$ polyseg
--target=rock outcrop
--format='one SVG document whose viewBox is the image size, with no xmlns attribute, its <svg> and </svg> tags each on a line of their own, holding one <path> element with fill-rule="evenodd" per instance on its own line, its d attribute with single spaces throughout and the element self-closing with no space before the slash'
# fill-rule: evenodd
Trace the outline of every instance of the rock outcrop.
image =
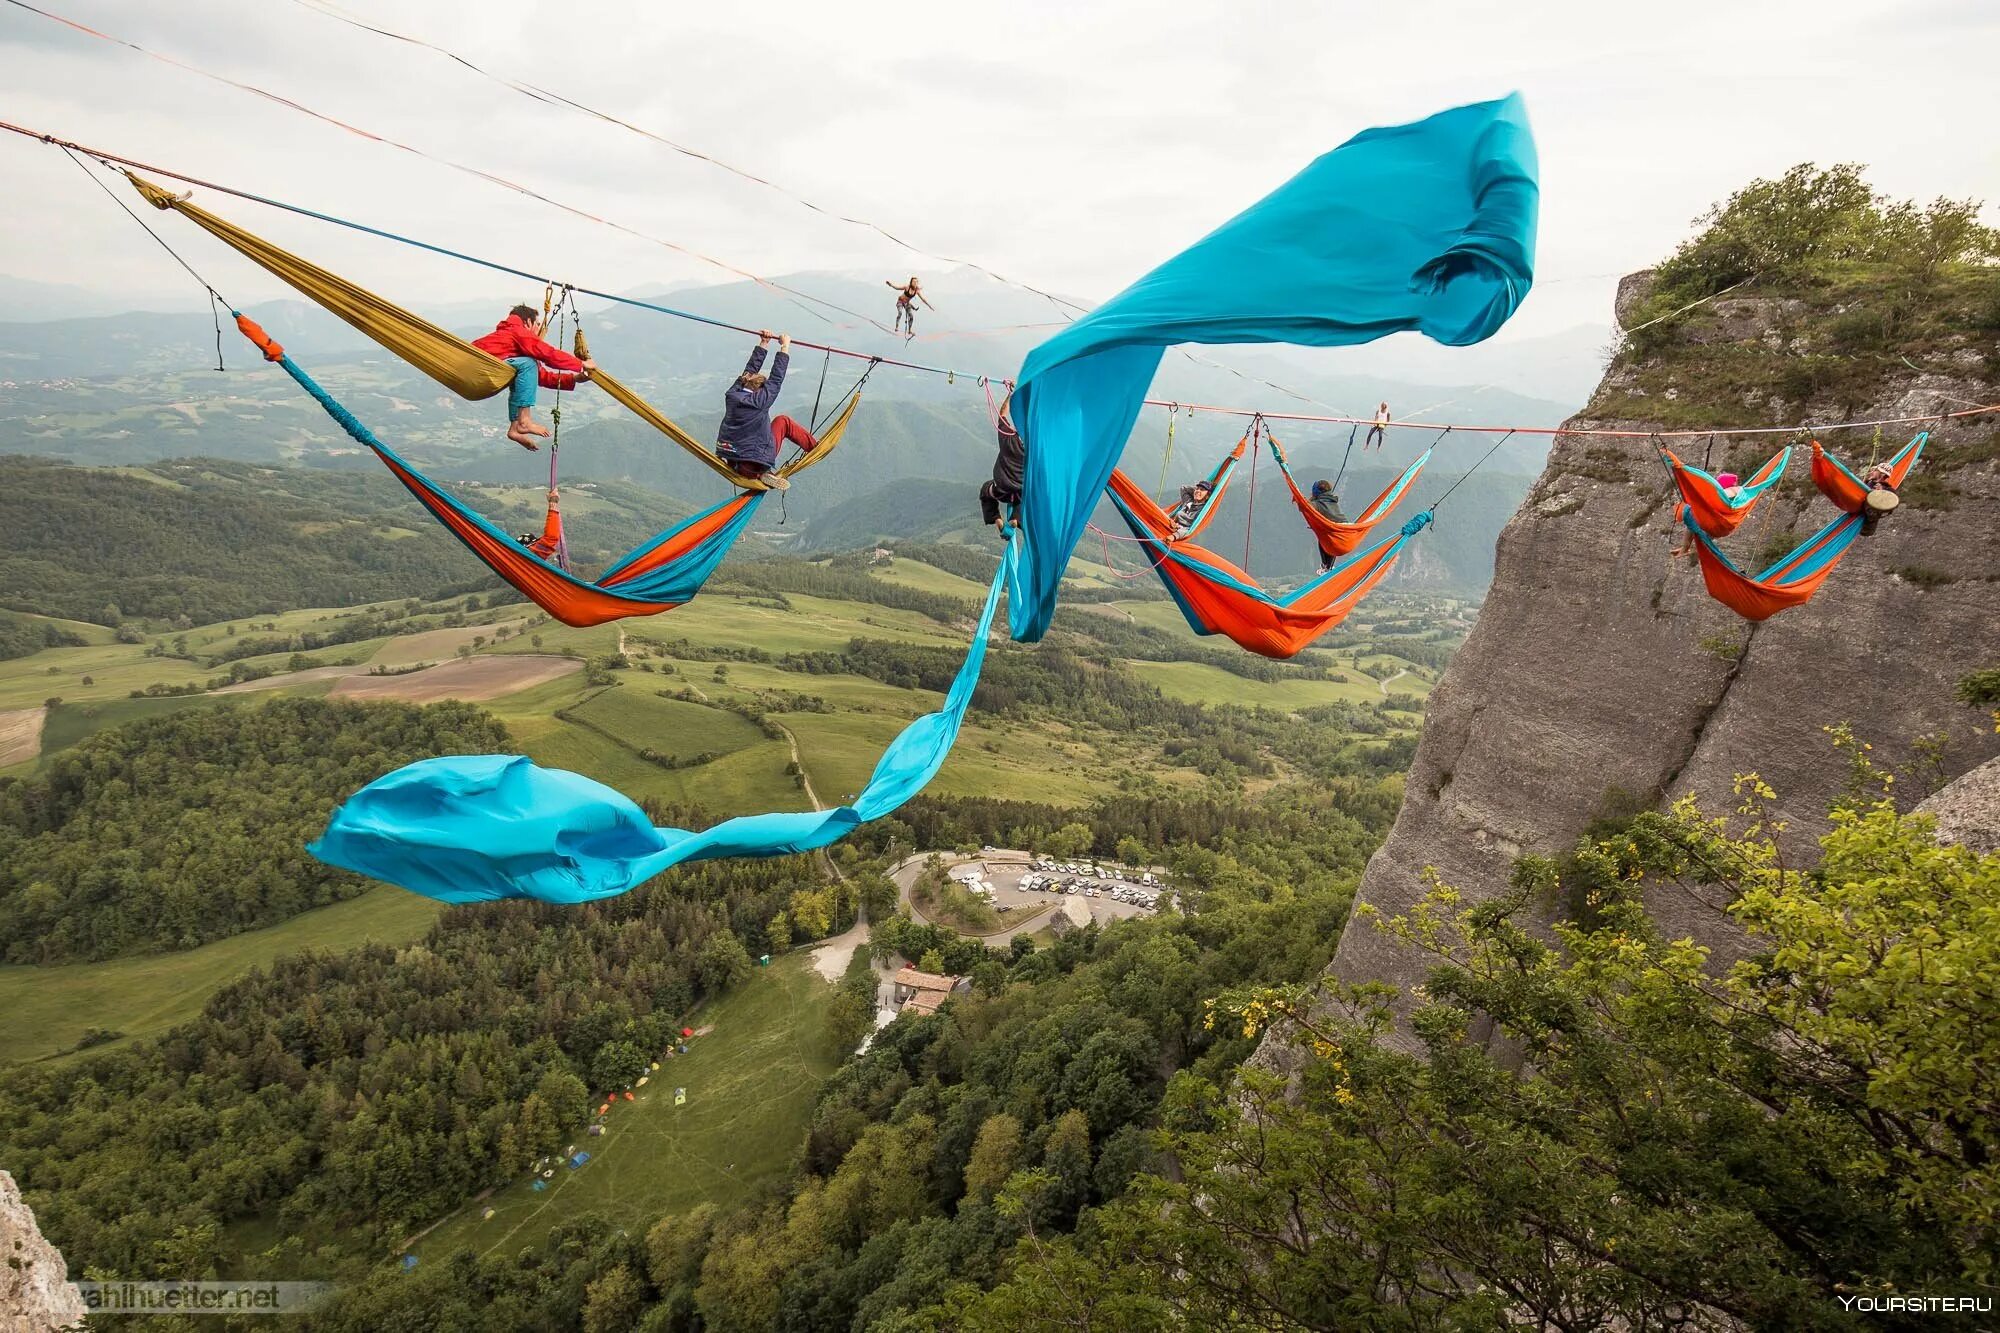
<svg viewBox="0 0 2000 1333">
<path fill-rule="evenodd" d="M 1733 809 L 1733 778 L 1754 769 L 1778 792 L 1801 849 L 1824 828 L 1824 810 L 1849 773 L 1822 728 L 1846 721 L 1889 765 L 1956 777 L 2000 752 L 1990 719 L 1954 699 L 1954 683 L 1974 670 L 2000 665 L 2000 416 L 1943 422 L 1895 514 L 1855 547 L 1810 603 L 1750 626 L 1710 599 L 1693 562 L 1673 559 L 1675 493 L 1646 433 L 1661 427 L 1641 410 L 1683 421 L 1696 396 L 1715 415 L 1780 421 L 1888 418 L 1940 413 L 2000 398 L 1991 378 L 2000 358 L 1988 332 L 1951 337 L 1906 357 L 1851 364 L 1867 400 L 1784 402 L 1779 395 L 1833 363 L 1821 317 L 1791 300 L 1745 298 L 1720 302 L 1662 352 L 1614 360 L 1595 399 L 1569 426 L 1637 431 L 1638 437 L 1559 436 L 1545 471 L 1499 538 L 1495 578 L 1476 627 L 1433 696 L 1397 823 L 1366 871 L 1359 898 L 1391 916 L 1421 896 L 1427 868 L 1474 901 L 1502 892 L 1516 855 L 1563 853 L 1595 818 L 1657 806 L 1692 791 L 1715 813 Z M 1784 480 L 1724 545 L 1754 572 L 1834 513 L 1812 488 L 1802 447 Z M 1346 981 L 1419 982 L 1426 965 L 1358 918 L 1341 937 L 1332 971 Z M 1688 462 L 1747 475 L 1787 440 L 1775 434 L 1688 444 Z M 1651 903 L 1664 930 L 1693 935 L 1730 957 L 1734 940 L 1713 938 L 1715 919 L 1682 902 Z M 1823 442 L 1859 465 L 1897 449 L 1915 428 L 1896 427 L 1874 440 L 1868 430 L 1832 432 Z M 1621 314 L 1645 299 L 1646 274 L 1620 284 Z M 1741 387 L 1745 361 L 1763 367 L 1760 386 Z"/>
<path fill-rule="evenodd" d="M 0 1170 L 0 1333 L 38 1333 L 80 1325 L 87 1311 L 79 1292 L 69 1281 L 63 1255 L 41 1235 L 32 1211 L 26 1206 L 11 1175 Z"/>
<path fill-rule="evenodd" d="M 1959 845 L 1977 854 L 1985 855 L 2000 851 L 2000 760 L 1994 760 L 1966 773 L 1923 802 L 1917 809 L 1931 814 L 1936 819 L 1938 842 Z"/>
</svg>

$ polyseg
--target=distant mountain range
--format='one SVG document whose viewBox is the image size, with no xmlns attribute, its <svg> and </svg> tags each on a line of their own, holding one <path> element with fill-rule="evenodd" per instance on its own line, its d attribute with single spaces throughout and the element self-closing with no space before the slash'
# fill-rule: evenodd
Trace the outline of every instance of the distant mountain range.
<svg viewBox="0 0 2000 1333">
<path fill-rule="evenodd" d="M 921 336 L 906 344 L 861 320 L 889 314 L 889 289 L 848 275 L 795 274 L 782 283 L 856 315 L 831 330 L 789 294 L 749 283 L 675 289 L 641 298 L 745 327 L 782 327 L 859 350 L 945 366 L 964 360 L 966 371 L 949 378 L 880 367 L 867 380 L 863 410 L 840 454 L 759 516 L 758 531 L 795 550 L 835 550 L 899 536 L 977 535 L 973 490 L 990 469 L 992 439 L 977 375 L 1009 373 L 1063 318 L 1051 303 L 961 270 L 926 283 L 939 312 L 920 315 Z M 49 455 L 103 466 L 199 456 L 345 470 L 375 464 L 224 323 L 224 374 L 215 373 L 215 325 L 204 315 L 132 312 L 0 323 L 0 453 Z M 492 403 L 462 403 L 315 306 L 280 300 L 248 311 L 379 434 L 439 478 L 528 485 L 546 470 L 546 455 L 527 455 L 499 439 L 504 412 Z M 1356 355 L 1387 356 L 1376 348 L 1317 351 L 1285 347 L 1169 352 L 1155 387 L 1156 396 L 1284 411 L 1369 413 L 1384 398 L 1400 413 L 1545 426 L 1558 423 L 1578 402 L 1534 397 L 1488 382 L 1397 381 L 1349 372 Z M 629 307 L 580 302 L 596 356 L 700 437 L 713 432 L 722 392 L 753 344 L 743 336 Z M 722 482 L 602 396 L 587 390 L 563 397 L 565 475 L 638 483 L 692 506 L 722 495 Z M 1546 437 L 1517 437 L 1485 465 L 1488 484 L 1459 491 L 1450 532 L 1405 568 L 1457 586 L 1481 587 L 1490 575 L 1492 539 L 1543 463 Z M 1169 439 L 1165 412 L 1143 413 L 1125 459 L 1128 471 L 1167 492 L 1207 470 L 1245 427 L 1241 418 L 1182 412 Z M 1281 435 L 1301 476 L 1336 475 L 1348 457 L 1344 487 L 1360 506 L 1436 434 L 1397 428 L 1381 453 L 1350 452 L 1348 428 L 1281 422 Z M 1258 479 L 1252 570 L 1265 578 L 1298 574 L 1311 549 L 1266 457 Z M 829 409 L 865 369 L 865 363 L 800 351 L 780 407 L 800 416 Z M 1550 363 L 1577 359 L 1583 333 L 1493 349 L 1419 349 L 1423 369 L 1537 359 L 1533 343 L 1547 343 Z M 490 306 L 455 305 L 422 313 L 468 335 L 489 329 L 522 292 L 498 289 Z M 1487 447 L 1481 437 L 1445 441 L 1418 498 L 1436 493 Z M 1249 472 L 1230 502 L 1249 508 Z"/>
</svg>

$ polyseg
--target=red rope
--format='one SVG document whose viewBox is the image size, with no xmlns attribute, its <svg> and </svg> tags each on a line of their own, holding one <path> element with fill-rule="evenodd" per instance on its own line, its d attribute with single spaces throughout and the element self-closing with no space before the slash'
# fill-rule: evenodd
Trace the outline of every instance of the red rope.
<svg viewBox="0 0 2000 1333">
<path fill-rule="evenodd" d="M 1263 432 L 1263 422 L 1261 416 L 1253 420 L 1252 431 L 1251 455 L 1252 463 L 1249 484 L 1249 502 L 1246 523 L 1244 560 L 1242 566 L 1246 574 L 1250 572 L 1250 565 L 1256 491 L 1256 475 L 1259 453 L 1258 444 Z"/>
</svg>

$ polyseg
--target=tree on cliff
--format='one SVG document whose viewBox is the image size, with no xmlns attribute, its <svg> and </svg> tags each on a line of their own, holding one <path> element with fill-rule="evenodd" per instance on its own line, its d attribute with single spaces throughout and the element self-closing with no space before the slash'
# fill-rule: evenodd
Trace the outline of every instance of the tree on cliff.
<svg viewBox="0 0 2000 1333">
<path fill-rule="evenodd" d="M 1980 260 L 2000 253 L 2000 235 L 1979 223 L 1980 202 L 1940 198 L 1927 205 L 1886 200 L 1867 184 L 1858 165 L 1840 164 L 1823 169 L 1809 163 L 1796 165 L 1776 180 L 1756 179 L 1696 220 L 1703 228 L 1659 268 L 1656 300 L 1682 303 L 1752 281 L 1789 282 L 1812 278 L 1844 260 L 1890 265 L 1917 278 L 1933 277 L 1948 264 Z"/>
<path fill-rule="evenodd" d="M 1181 1170 L 1101 1212 L 1087 1242 L 1024 1243 L 1015 1277 L 990 1297 L 962 1295 L 955 1328 L 996 1327 L 1007 1309 L 1084 1310 L 1161 1296 L 1198 1326 L 1243 1316 L 1304 1328 L 1493 1326 L 1523 1317 L 1547 1327 L 1845 1327 L 1844 1297 L 1992 1292 L 2000 1236 L 2000 857 L 1937 845 L 1928 816 L 1899 816 L 1861 747 L 1852 747 L 1873 798 L 1843 800 L 1814 869 L 1786 865 L 1773 835 L 1770 790 L 1749 776 L 1734 834 L 1687 803 L 1580 846 L 1568 862 L 1524 861 L 1511 901 L 1468 909 L 1446 885 L 1384 928 L 1438 958 L 1415 1021 L 1424 1059 L 1385 1047 L 1382 988 L 1345 991 L 1329 1019 L 1295 995 L 1265 990 L 1221 1000 L 1210 1021 L 1254 1031 L 1280 1018 L 1293 1026 L 1303 1067 L 1295 1083 L 1247 1070 L 1235 1094 L 1183 1077 L 1168 1094 L 1166 1138 Z M 1696 895 L 1733 919 L 1763 951 L 1721 972 L 1694 943 L 1658 938 L 1639 905 L 1640 889 Z M 1589 924 L 1559 924 L 1554 943 L 1514 919 L 1561 875 L 1591 913 Z M 1527 1078 L 1490 1054 L 1484 1024 L 1533 1069 Z"/>
</svg>

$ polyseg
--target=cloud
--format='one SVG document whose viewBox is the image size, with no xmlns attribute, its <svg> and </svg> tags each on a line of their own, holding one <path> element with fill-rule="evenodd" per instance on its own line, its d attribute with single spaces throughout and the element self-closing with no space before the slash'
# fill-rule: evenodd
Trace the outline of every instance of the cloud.
<svg viewBox="0 0 2000 1333">
<path fill-rule="evenodd" d="M 742 11 L 606 0 L 590 5 L 488 0 L 475 9 L 343 0 L 358 18 L 449 45 L 489 69 L 562 91 L 785 184 L 831 209 L 875 219 L 914 242 L 1054 289 L 1104 296 L 1357 130 L 1522 87 L 1538 129 L 1546 181 L 1540 287 L 1506 338 L 1605 319 L 1616 274 L 1657 260 L 1711 200 L 1799 160 L 1864 160 L 1881 187 L 1901 194 L 2000 197 L 2000 160 L 1958 127 L 1992 124 L 2000 99 L 1980 65 L 2000 34 L 1992 6 L 1949 0 L 1903 8 L 1889 24 L 1873 3 L 1688 0 L 1669 14 L 1570 0 L 1528 8 L 1413 3 L 1365 8 L 1244 0 L 1226 9 L 1165 0 L 946 6 L 903 0 L 838 9 L 791 0 Z M 150 7 L 99 0 L 46 0 L 46 7 L 434 154 L 519 181 L 588 211 L 756 272 L 927 268 L 882 238 L 609 125 L 508 91 L 432 52 L 363 33 L 318 11 L 321 0 L 190 0 Z M 5 118 L 610 290 L 722 277 L 715 267 L 11 8 L 0 10 L 0 45 L 10 50 Z M 16 202 L 0 219 L 0 270 L 97 289 L 165 286 L 164 260 L 51 150 L 24 141 L 2 143 Z M 484 297 L 492 276 L 366 239 L 217 200 L 217 207 L 414 302 Z M 237 288 L 265 296 L 264 279 L 210 247 L 203 253 Z"/>
</svg>

